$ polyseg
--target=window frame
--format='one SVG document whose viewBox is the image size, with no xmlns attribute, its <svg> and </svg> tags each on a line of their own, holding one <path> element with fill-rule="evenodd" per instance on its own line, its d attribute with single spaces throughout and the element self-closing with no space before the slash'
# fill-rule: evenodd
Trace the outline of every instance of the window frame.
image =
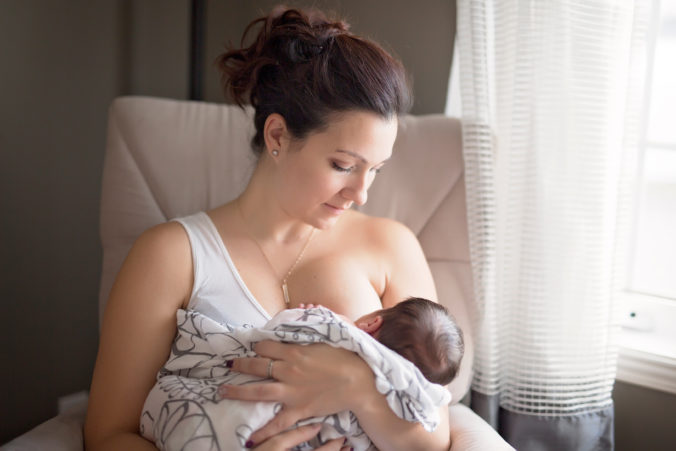
<svg viewBox="0 0 676 451">
<path fill-rule="evenodd" d="M 660 0 L 652 0 L 652 15 L 649 30 L 643 106 L 639 150 L 640 157 L 639 170 L 639 182 L 637 186 L 632 232 L 629 244 L 631 251 L 626 262 L 626 276 L 627 284 L 618 301 L 622 307 L 617 374 L 617 380 L 653 389 L 676 394 L 676 331 L 672 332 L 670 325 L 676 324 L 676 299 L 662 297 L 635 291 L 630 286 L 633 274 L 633 254 L 636 244 L 640 210 L 639 205 L 640 194 L 643 188 L 643 165 L 647 149 L 651 147 L 664 147 L 664 143 L 653 142 L 648 139 L 649 118 L 652 89 L 652 79 L 661 14 Z M 667 147 L 673 147 L 672 143 L 668 143 Z"/>
</svg>

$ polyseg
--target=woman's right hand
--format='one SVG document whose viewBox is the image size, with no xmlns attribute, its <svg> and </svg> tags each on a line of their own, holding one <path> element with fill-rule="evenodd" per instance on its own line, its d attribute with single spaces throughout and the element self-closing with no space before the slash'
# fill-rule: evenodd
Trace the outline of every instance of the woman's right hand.
<svg viewBox="0 0 676 451">
<path fill-rule="evenodd" d="M 284 451 L 289 450 L 298 445 L 311 439 L 318 433 L 321 428 L 321 424 L 310 424 L 278 434 L 268 439 L 253 449 L 257 451 Z M 330 441 L 315 450 L 317 451 L 338 451 L 343 449 L 344 438 L 339 438 Z"/>
<path fill-rule="evenodd" d="M 266 340 L 255 344 L 254 349 L 259 357 L 236 358 L 232 362 L 232 371 L 262 377 L 269 377 L 268 372 L 272 368 L 271 375 L 276 381 L 244 385 L 222 385 L 219 389 L 220 398 L 244 401 L 266 401 L 281 402 L 284 407 L 277 415 L 264 426 L 252 434 L 251 439 L 254 443 L 261 443 L 285 430 L 301 419 L 332 414 L 345 410 L 357 411 L 358 405 L 365 402 L 372 396 L 383 397 L 376 391 L 372 369 L 356 353 L 340 348 L 336 348 L 326 344 L 314 344 L 307 346 L 296 344 L 287 344 Z M 274 365 L 270 367 L 271 358 Z"/>
</svg>

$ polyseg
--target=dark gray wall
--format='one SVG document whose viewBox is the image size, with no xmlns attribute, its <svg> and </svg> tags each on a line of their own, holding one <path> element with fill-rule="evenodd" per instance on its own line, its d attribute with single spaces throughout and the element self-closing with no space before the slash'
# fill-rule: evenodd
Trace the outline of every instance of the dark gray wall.
<svg viewBox="0 0 676 451">
<path fill-rule="evenodd" d="M 124 2 L 127 13 L 122 36 L 126 50 L 125 72 L 127 77 L 123 92 L 131 94 L 183 99 L 188 97 L 190 10 L 190 0 L 146 0 L 140 1 L 128 0 Z"/>
<path fill-rule="evenodd" d="M 56 2 L 40 0 L 1 0 L 0 5 L 0 201 L 0 287 L 3 316 L 0 337 L 2 352 L 0 415 L 0 443 L 55 415 L 58 397 L 88 388 L 97 346 L 97 302 L 101 255 L 98 233 L 100 183 L 108 104 L 120 94 L 143 94 L 185 98 L 187 91 L 187 21 L 188 1 L 69 0 Z"/>
<path fill-rule="evenodd" d="M 118 91 L 118 45 L 119 9 L 111 2 L 96 4 L 86 0 L 63 2 L 13 0 L 0 2 L 0 209 L 0 282 L 3 306 L 2 347 L 0 442 L 56 413 L 56 397 L 88 387 L 97 341 L 96 301 L 101 253 L 98 242 L 98 203 L 106 107 Z"/>
<path fill-rule="evenodd" d="M 613 397 L 615 405 L 615 427 L 616 451 L 635 451 L 639 450 L 662 451 L 670 451 L 676 449 L 676 395 L 621 382 L 616 382 L 613 393 Z"/>
</svg>

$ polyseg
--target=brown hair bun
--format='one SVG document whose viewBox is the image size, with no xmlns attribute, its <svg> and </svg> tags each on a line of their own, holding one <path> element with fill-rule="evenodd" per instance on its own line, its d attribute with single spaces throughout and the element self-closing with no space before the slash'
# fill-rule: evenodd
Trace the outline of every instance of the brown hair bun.
<svg viewBox="0 0 676 451">
<path fill-rule="evenodd" d="M 343 20 L 330 20 L 318 10 L 307 11 L 277 7 L 269 15 L 253 20 L 245 30 L 239 49 L 229 49 L 215 61 L 221 71 L 224 89 L 238 105 L 251 104 L 255 110 L 254 124 L 257 131 L 251 143 L 258 154 L 264 145 L 262 132 L 265 121 L 270 114 L 277 113 L 284 117 L 288 128 L 296 139 L 302 139 L 311 131 L 320 130 L 326 126 L 332 113 L 354 110 L 368 111 L 388 119 L 395 115 L 406 113 L 411 105 L 411 92 L 403 65 L 374 42 L 354 35 Z M 258 30 L 250 46 L 244 46 L 247 35 Z"/>
</svg>

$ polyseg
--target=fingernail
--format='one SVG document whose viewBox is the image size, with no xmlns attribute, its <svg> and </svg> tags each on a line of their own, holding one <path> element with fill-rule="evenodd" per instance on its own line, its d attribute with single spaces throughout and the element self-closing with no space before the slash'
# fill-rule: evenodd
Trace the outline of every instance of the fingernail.
<svg viewBox="0 0 676 451">
<path fill-rule="evenodd" d="M 227 388 L 223 386 L 221 386 L 218 388 L 218 392 L 221 397 L 225 395 L 227 392 Z"/>
<path fill-rule="evenodd" d="M 226 360 L 226 367 L 228 368 L 232 368 L 233 364 L 234 361 L 232 360 Z"/>
<path fill-rule="evenodd" d="M 249 440 L 245 443 L 245 448 L 250 449 L 251 447 L 252 449 L 254 445 L 253 441 Z"/>
</svg>

